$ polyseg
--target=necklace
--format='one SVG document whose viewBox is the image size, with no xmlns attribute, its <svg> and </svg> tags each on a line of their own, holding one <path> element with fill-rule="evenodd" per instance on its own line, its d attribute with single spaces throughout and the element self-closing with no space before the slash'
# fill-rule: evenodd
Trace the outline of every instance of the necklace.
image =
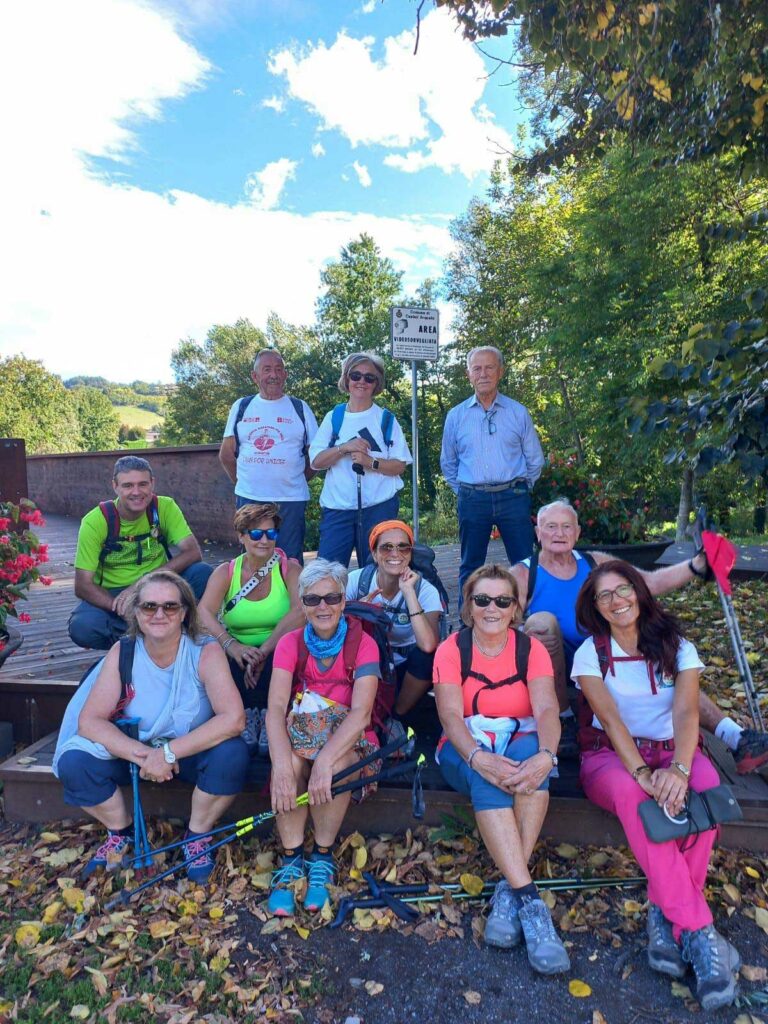
<svg viewBox="0 0 768 1024">
<path fill-rule="evenodd" d="M 503 644 L 499 650 L 493 653 L 486 650 L 478 640 L 475 630 L 473 628 L 472 635 L 473 641 L 484 656 L 491 658 L 499 656 L 506 648 L 508 642 L 509 634 L 508 629 Z"/>
</svg>

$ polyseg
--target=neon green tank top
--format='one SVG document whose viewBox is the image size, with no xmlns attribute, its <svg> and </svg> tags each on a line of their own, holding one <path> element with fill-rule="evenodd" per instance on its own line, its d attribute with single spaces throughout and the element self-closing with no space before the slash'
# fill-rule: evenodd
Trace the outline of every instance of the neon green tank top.
<svg viewBox="0 0 768 1024">
<path fill-rule="evenodd" d="M 290 599 L 287 588 L 280 572 L 279 560 L 273 568 L 271 574 L 271 587 L 268 596 L 260 600 L 252 600 L 249 595 L 242 599 L 228 612 L 221 615 L 221 620 L 230 634 L 240 642 L 249 646 L 260 647 L 269 637 L 277 625 L 290 609 Z M 236 559 L 229 587 L 222 603 L 222 609 L 243 585 L 241 581 L 244 554 Z"/>
</svg>

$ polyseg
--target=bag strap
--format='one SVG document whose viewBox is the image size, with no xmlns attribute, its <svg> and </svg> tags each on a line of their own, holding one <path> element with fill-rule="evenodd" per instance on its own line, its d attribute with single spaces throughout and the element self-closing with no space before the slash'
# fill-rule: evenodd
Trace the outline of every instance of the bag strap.
<svg viewBox="0 0 768 1024">
<path fill-rule="evenodd" d="M 234 444 L 234 450 L 235 458 L 239 457 L 240 443 L 238 427 L 242 420 L 249 405 L 255 396 L 250 396 L 242 397 L 239 402 L 233 428 Z"/>
<path fill-rule="evenodd" d="M 113 720 L 120 717 L 127 706 L 135 698 L 135 689 L 132 682 L 132 673 L 136 644 L 136 637 L 122 636 L 119 642 L 119 658 L 118 665 L 121 688 L 120 698 L 111 716 Z"/>
<path fill-rule="evenodd" d="M 223 615 L 232 610 L 238 602 L 248 595 L 253 590 L 266 578 L 280 559 L 277 548 L 266 564 L 256 571 L 244 585 L 240 589 L 227 603 L 223 609 Z"/>
<path fill-rule="evenodd" d="M 299 399 L 293 396 L 288 396 L 291 403 L 303 426 L 304 433 L 303 436 L 303 452 L 306 457 L 309 448 L 306 421 L 303 402 Z"/>
<path fill-rule="evenodd" d="M 387 407 L 382 410 L 381 422 L 380 424 L 385 445 L 388 454 L 393 442 L 394 415 Z"/>
<path fill-rule="evenodd" d="M 157 539 L 163 548 L 166 555 L 167 560 L 170 561 L 172 557 L 169 547 L 163 534 L 160 527 L 159 504 L 157 495 L 153 494 L 149 505 L 147 509 L 147 514 L 151 535 Z"/>
<path fill-rule="evenodd" d="M 369 593 L 373 579 L 377 566 L 370 562 L 368 565 L 364 566 L 358 579 L 358 586 L 356 599 L 361 600 L 363 596 Z"/>
<path fill-rule="evenodd" d="M 532 599 L 535 587 L 539 561 L 539 549 L 535 547 L 529 559 L 527 591 L 526 600 L 526 610 Z"/>
<path fill-rule="evenodd" d="M 587 564 L 591 571 L 596 567 L 597 563 L 594 557 L 590 552 L 586 551 L 580 551 L 579 553 L 581 557 Z"/>
<path fill-rule="evenodd" d="M 348 628 L 343 647 L 343 655 L 347 680 L 350 685 L 354 685 L 354 681 L 357 658 L 360 645 L 364 631 L 362 621 L 355 616 L 345 616 Z"/>
<path fill-rule="evenodd" d="M 329 444 L 329 448 L 333 448 L 337 444 L 342 426 L 347 407 L 346 403 L 340 403 L 334 407 L 331 416 L 331 436 Z"/>
</svg>

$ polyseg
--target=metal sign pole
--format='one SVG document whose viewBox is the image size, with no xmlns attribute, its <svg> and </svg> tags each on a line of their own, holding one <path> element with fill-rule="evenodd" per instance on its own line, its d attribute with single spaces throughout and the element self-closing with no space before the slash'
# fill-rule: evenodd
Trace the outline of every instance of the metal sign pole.
<svg viewBox="0 0 768 1024">
<path fill-rule="evenodd" d="M 415 541 L 419 540 L 419 510 L 418 489 L 419 467 L 419 446 L 417 412 L 417 361 L 412 359 L 411 366 L 412 406 L 411 412 L 412 416 L 412 454 L 413 458 L 412 469 L 413 517 L 413 529 Z"/>
</svg>

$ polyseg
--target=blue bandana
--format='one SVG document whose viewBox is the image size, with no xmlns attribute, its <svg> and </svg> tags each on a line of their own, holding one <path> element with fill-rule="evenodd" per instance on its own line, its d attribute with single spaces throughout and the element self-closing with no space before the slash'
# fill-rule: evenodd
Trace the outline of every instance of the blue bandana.
<svg viewBox="0 0 768 1024">
<path fill-rule="evenodd" d="M 342 649 L 347 633 L 347 622 L 343 614 L 334 634 L 329 638 L 319 637 L 309 623 L 305 626 L 303 636 L 309 654 L 318 660 L 337 656 Z"/>
</svg>

